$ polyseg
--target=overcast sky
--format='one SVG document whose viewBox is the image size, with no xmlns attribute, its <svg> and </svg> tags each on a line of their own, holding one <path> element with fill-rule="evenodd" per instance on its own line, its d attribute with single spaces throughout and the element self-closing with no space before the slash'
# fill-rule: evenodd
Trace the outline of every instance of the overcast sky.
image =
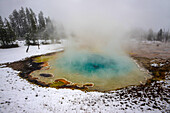
<svg viewBox="0 0 170 113">
<path fill-rule="evenodd" d="M 3 17 L 8 17 L 10 13 L 11 14 L 14 9 L 20 9 L 21 6 L 25 7 L 29 7 L 33 9 L 36 13 L 37 14 L 41 9 L 44 13 L 44 15 L 49 16 L 53 19 L 57 21 L 60 21 L 64 23 L 72 23 L 72 25 L 77 22 L 80 23 L 86 21 L 85 23 L 91 20 L 95 21 L 99 19 L 101 21 L 99 22 L 107 21 L 107 19 L 110 23 L 112 21 L 116 23 L 121 23 L 121 25 L 126 26 L 135 27 L 139 27 L 144 29 L 148 29 L 151 28 L 157 31 L 161 28 L 163 28 L 170 29 L 170 0 L 0 0 L 0 15 Z"/>
</svg>

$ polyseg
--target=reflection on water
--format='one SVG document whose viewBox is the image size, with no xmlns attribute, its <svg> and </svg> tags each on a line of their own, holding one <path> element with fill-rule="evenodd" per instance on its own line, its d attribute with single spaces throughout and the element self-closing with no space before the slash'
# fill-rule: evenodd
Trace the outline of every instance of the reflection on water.
<svg viewBox="0 0 170 113">
<path fill-rule="evenodd" d="M 140 71 L 138 67 L 136 65 L 130 58 L 123 56 L 117 56 L 115 55 L 111 57 L 109 56 L 97 53 L 93 53 L 89 52 L 85 51 L 87 52 L 77 52 L 73 54 L 69 55 L 64 53 L 58 53 L 54 55 L 48 56 L 43 56 L 35 58 L 35 62 L 46 62 L 41 70 L 37 70 L 31 73 L 32 76 L 37 78 L 41 81 L 48 83 L 52 83 L 57 79 L 64 79 L 69 81 L 79 86 L 82 86 L 87 83 L 93 83 L 94 85 L 93 87 L 89 87 L 89 90 L 107 91 L 124 87 L 131 85 L 137 85 L 141 83 L 146 81 L 146 77 L 148 77 L 147 75 Z M 44 77 L 39 75 L 43 73 L 51 74 L 54 76 L 50 77 Z"/>
</svg>

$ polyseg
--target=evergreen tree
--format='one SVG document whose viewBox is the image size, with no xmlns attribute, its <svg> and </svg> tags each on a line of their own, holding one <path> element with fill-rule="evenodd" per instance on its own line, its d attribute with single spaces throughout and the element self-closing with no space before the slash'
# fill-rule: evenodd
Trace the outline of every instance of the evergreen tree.
<svg viewBox="0 0 170 113">
<path fill-rule="evenodd" d="M 55 29 L 53 24 L 50 18 L 51 17 L 45 18 L 46 20 L 46 29 L 45 30 L 49 35 L 48 34 L 49 38 L 53 41 L 51 42 L 54 43 L 54 35 L 53 37 L 54 33 L 55 30 L 53 29 Z"/>
<path fill-rule="evenodd" d="M 4 24 L 1 16 L 0 17 L 0 28 L 3 27 Z"/>
<path fill-rule="evenodd" d="M 8 47 L 12 45 L 13 45 L 13 43 L 15 40 L 15 35 L 14 31 L 13 31 L 11 26 L 7 19 L 5 17 L 5 19 L 4 23 L 1 17 L 0 18 L 0 37 L 1 47 Z"/>
<path fill-rule="evenodd" d="M 26 13 L 27 23 L 29 27 L 30 28 L 31 27 L 31 23 L 30 12 L 28 8 L 26 8 Z M 30 30 L 30 29 L 29 29 L 29 30 Z"/>
<path fill-rule="evenodd" d="M 39 22 L 38 26 L 38 30 L 40 39 L 44 38 L 45 26 L 46 26 L 45 21 L 43 14 L 43 12 L 41 10 L 40 13 L 38 15 L 38 24 Z"/>
<path fill-rule="evenodd" d="M 36 39 L 37 35 L 36 37 L 37 29 L 37 21 L 35 13 L 31 10 L 33 9 L 30 9 L 26 8 L 26 16 L 27 20 L 26 18 L 27 22 L 27 33 L 25 38 L 28 38 L 25 40 L 29 40 L 28 39 L 33 41 L 34 45 L 36 43 L 37 37 Z M 29 39 L 28 37 L 29 35 Z"/>
<path fill-rule="evenodd" d="M 5 38 L 6 45 L 9 45 L 11 41 L 10 40 L 10 34 L 8 26 L 9 27 L 10 26 L 8 21 L 5 17 L 4 25 L 5 24 L 6 37 Z"/>
<path fill-rule="evenodd" d="M 10 24 L 13 30 L 18 37 L 17 32 L 17 25 L 14 19 L 13 15 L 9 15 Z"/>
<path fill-rule="evenodd" d="M 43 12 L 41 10 L 39 14 L 38 13 L 39 23 L 39 30 L 41 31 L 45 29 L 45 20 L 43 14 Z"/>
<path fill-rule="evenodd" d="M 6 35 L 6 31 L 4 27 L 4 23 L 1 16 L 0 17 L 0 38 L 1 46 L 2 46 L 6 45 L 5 40 Z"/>
<path fill-rule="evenodd" d="M 163 33 L 162 29 L 160 29 L 157 35 L 157 39 L 158 41 L 162 41 L 163 37 Z"/>
<path fill-rule="evenodd" d="M 13 42 L 17 39 L 16 38 L 14 31 L 13 31 L 11 26 L 7 19 L 5 18 L 6 29 L 7 37 L 6 36 L 7 45 L 12 44 L 13 46 Z"/>
<path fill-rule="evenodd" d="M 44 41 L 45 39 L 45 42 L 46 44 L 48 39 L 49 41 L 49 35 L 47 31 L 44 31 L 43 36 Z"/>
<path fill-rule="evenodd" d="M 32 15 L 36 25 L 37 27 L 37 20 L 36 15 L 30 7 L 31 16 Z"/>
<path fill-rule="evenodd" d="M 37 39 L 36 36 L 37 31 L 36 20 L 35 13 L 31 10 L 30 9 L 31 13 L 30 15 L 31 29 L 31 38 L 34 44 L 35 44 Z"/>
<path fill-rule="evenodd" d="M 15 24 L 14 28 L 15 27 L 16 36 L 19 37 L 20 37 L 21 33 L 20 35 L 20 28 L 21 28 L 19 20 L 19 14 L 16 9 L 15 9 L 12 14 L 13 16 L 13 20 Z"/>
<path fill-rule="evenodd" d="M 147 40 L 152 41 L 154 38 L 153 30 L 151 29 L 149 29 L 148 33 Z"/>
<path fill-rule="evenodd" d="M 36 39 L 35 40 L 36 29 L 37 31 L 35 21 L 33 17 L 33 15 L 31 15 L 31 37 L 33 41 L 34 44 Z"/>
<path fill-rule="evenodd" d="M 20 26 L 21 26 L 20 30 L 21 34 L 21 38 L 22 36 L 23 38 L 28 31 L 29 30 L 28 27 L 26 16 L 25 12 L 23 7 L 22 6 L 20 11 L 19 9 L 19 13 L 20 19 L 19 17 L 20 22 Z"/>
</svg>

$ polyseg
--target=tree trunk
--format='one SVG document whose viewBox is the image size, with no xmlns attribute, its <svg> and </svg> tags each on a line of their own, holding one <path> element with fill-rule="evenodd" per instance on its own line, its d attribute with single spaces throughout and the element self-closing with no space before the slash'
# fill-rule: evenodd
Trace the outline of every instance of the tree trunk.
<svg viewBox="0 0 170 113">
<path fill-rule="evenodd" d="M 26 50 L 27 53 L 29 49 L 29 47 L 30 45 L 29 44 Z"/>
</svg>

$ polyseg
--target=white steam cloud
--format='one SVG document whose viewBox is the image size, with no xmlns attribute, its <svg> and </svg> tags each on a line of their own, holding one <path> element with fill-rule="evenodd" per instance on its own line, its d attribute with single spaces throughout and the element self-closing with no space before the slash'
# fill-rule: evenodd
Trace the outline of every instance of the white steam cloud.
<svg viewBox="0 0 170 113">
<path fill-rule="evenodd" d="M 41 10 L 43 11 L 45 16 L 49 16 L 57 22 L 62 23 L 68 35 L 72 34 L 72 40 L 79 42 L 74 46 L 80 47 L 84 46 L 90 48 L 103 50 L 102 49 L 108 50 L 108 48 L 113 48 L 119 52 L 120 46 L 127 45 L 123 43 L 128 39 L 127 34 L 131 29 L 136 28 L 142 28 L 147 30 L 151 28 L 156 31 L 157 31 L 161 28 L 169 29 L 170 23 L 169 19 L 170 17 L 170 12 L 169 14 L 170 6 L 169 8 L 170 0 L 141 0 L 143 1 L 129 0 L 124 1 L 116 0 L 11 0 L 0 0 L 0 14 L 6 18 L 14 9 L 20 9 L 21 6 L 26 7 L 31 7 L 37 14 Z"/>
</svg>

